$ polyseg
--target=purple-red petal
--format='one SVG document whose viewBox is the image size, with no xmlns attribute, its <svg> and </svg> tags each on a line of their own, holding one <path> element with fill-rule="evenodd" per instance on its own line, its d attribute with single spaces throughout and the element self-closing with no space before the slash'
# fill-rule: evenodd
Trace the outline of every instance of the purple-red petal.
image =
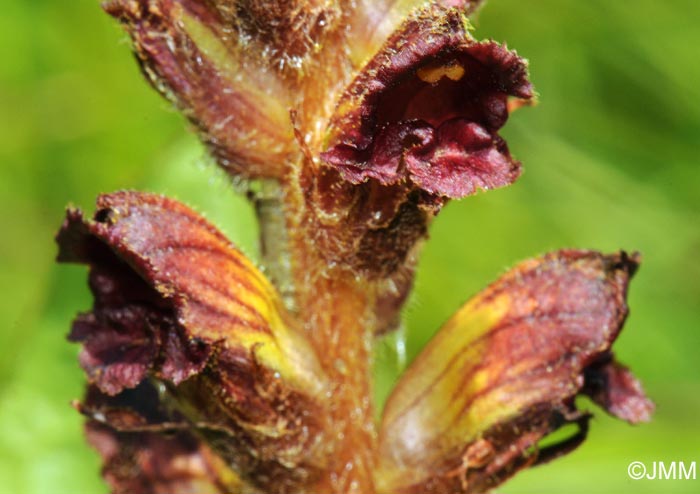
<svg viewBox="0 0 700 494">
<path fill-rule="evenodd" d="M 520 175 L 520 164 L 512 158 L 504 141 L 497 133 L 508 118 L 508 97 L 530 99 L 534 95 L 528 79 L 526 62 L 513 52 L 492 41 L 478 42 L 471 37 L 459 12 L 434 5 L 413 15 L 366 66 L 341 97 L 327 134 L 326 149 L 321 155 L 326 164 L 338 168 L 347 181 L 358 183 L 374 179 L 385 185 L 408 182 L 429 193 L 454 198 L 470 195 L 477 191 L 508 185 Z"/>
<path fill-rule="evenodd" d="M 601 361 L 586 368 L 585 373 L 585 383 L 583 392 L 588 395 L 599 405 L 612 415 L 631 423 L 649 422 L 655 407 L 652 401 L 647 398 L 639 381 L 627 367 L 617 362 L 612 355 L 605 356 Z"/>
</svg>

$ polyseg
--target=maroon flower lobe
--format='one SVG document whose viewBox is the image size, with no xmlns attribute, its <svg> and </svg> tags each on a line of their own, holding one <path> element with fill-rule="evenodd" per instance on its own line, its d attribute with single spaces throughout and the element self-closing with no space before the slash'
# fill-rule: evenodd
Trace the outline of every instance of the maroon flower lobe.
<svg viewBox="0 0 700 494">
<path fill-rule="evenodd" d="M 480 189 L 485 190 L 510 184 L 520 175 L 520 164 L 511 157 L 505 142 L 497 133 L 508 118 L 508 97 L 530 100 L 533 95 L 525 61 L 495 42 L 478 42 L 472 38 L 459 11 L 434 6 L 413 15 L 369 63 L 342 96 L 328 132 L 326 151 L 321 154 L 326 163 L 339 169 L 346 180 L 357 184 L 371 178 L 387 185 L 409 180 L 428 193 L 455 198 L 471 195 Z"/>
</svg>

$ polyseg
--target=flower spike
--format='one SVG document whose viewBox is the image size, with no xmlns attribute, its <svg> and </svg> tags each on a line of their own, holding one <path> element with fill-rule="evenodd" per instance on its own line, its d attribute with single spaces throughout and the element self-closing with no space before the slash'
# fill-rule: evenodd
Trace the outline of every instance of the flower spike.
<svg viewBox="0 0 700 494">
<path fill-rule="evenodd" d="M 71 208 L 58 235 L 59 261 L 87 264 L 94 307 L 76 318 L 68 339 L 82 344 L 79 360 L 89 380 L 86 396 L 74 406 L 87 417 L 87 436 L 104 460 L 103 475 L 116 494 L 306 494 L 444 494 L 485 492 L 527 466 L 543 463 L 576 449 L 586 437 L 590 414 L 576 408 L 575 397 L 585 394 L 611 414 L 633 424 L 648 420 L 654 407 L 631 372 L 615 360 L 611 348 L 625 320 L 627 286 L 640 261 L 636 255 L 564 250 L 521 263 L 463 306 L 439 332 L 399 380 L 377 424 L 372 395 L 372 351 L 377 336 L 397 328 L 430 223 L 448 201 L 514 183 L 522 169 L 499 133 L 512 111 L 534 100 L 527 61 L 501 43 L 474 39 L 468 18 L 483 1 L 479 0 L 107 0 L 104 10 L 119 20 L 131 38 L 136 57 L 148 81 L 189 119 L 219 165 L 245 188 L 260 221 L 261 257 L 270 281 L 214 227 L 182 203 L 157 195 L 127 191 L 100 196 L 92 220 Z M 539 441 L 569 423 L 576 430 L 567 440 L 542 448 Z"/>
</svg>

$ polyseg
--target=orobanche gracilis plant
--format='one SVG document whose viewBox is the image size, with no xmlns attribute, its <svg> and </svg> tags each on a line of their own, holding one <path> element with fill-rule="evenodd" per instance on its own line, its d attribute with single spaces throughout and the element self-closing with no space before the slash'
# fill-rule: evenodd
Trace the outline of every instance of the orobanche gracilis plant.
<svg viewBox="0 0 700 494">
<path fill-rule="evenodd" d="M 262 272 L 205 219 L 177 201 L 147 193 L 124 191 L 100 196 L 92 220 L 71 208 L 58 235 L 59 261 L 87 263 L 94 307 L 76 318 L 69 339 L 83 344 L 79 360 L 89 379 L 85 398 L 75 406 L 87 417 L 87 438 L 104 459 L 103 474 L 114 492 L 131 494 L 284 493 L 342 494 L 473 493 L 488 491 L 524 467 L 539 464 L 575 449 L 585 438 L 590 414 L 575 407 L 576 395 L 586 395 L 610 413 L 632 423 L 648 420 L 654 408 L 629 370 L 615 360 L 611 348 L 627 316 L 626 293 L 639 256 L 564 249 L 521 263 L 470 300 L 450 318 L 397 382 L 377 424 L 372 403 L 371 360 L 374 339 L 396 328 L 401 308 L 410 291 L 417 259 L 430 222 L 448 201 L 514 182 L 521 170 L 498 133 L 512 111 L 534 98 L 525 61 L 501 44 L 474 39 L 468 18 L 480 2 L 464 0 L 113 0 L 103 6 L 130 34 L 136 57 L 148 81 L 188 117 L 220 167 L 247 185 L 260 222 Z M 541 439 L 568 423 L 576 430 L 568 439 L 538 448 Z"/>
</svg>

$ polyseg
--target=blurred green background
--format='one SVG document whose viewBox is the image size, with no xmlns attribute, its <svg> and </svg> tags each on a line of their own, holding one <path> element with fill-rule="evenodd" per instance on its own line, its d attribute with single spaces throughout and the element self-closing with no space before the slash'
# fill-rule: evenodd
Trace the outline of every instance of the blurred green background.
<svg viewBox="0 0 700 494">
<path fill-rule="evenodd" d="M 700 481 L 629 480 L 626 466 L 632 461 L 700 461 L 700 169 L 697 165 L 700 140 L 700 1 L 491 0 L 477 20 L 477 36 L 505 40 L 531 61 L 532 78 L 542 98 L 539 107 L 518 111 L 504 131 L 513 151 L 525 163 L 525 174 L 515 186 L 450 204 L 435 222 L 418 274 L 416 292 L 407 309 L 403 336 L 387 338 L 378 351 L 378 396 L 384 396 L 398 373 L 403 345 L 410 360 L 439 326 L 461 303 L 518 260 L 565 246 L 642 251 L 645 261 L 631 288 L 631 317 L 615 348 L 620 358 L 632 365 L 659 407 L 653 423 L 635 428 L 597 413 L 589 439 L 579 451 L 551 465 L 526 472 L 498 490 L 505 493 L 547 493 L 700 492 Z M 68 202 L 91 209 L 96 194 L 125 187 L 166 193 L 192 204 L 217 224 L 251 256 L 255 256 L 256 232 L 250 209 L 212 165 L 180 117 L 142 81 L 120 28 L 100 11 L 97 0 L 5 0 L 0 18 L 0 221 L 0 492 L 19 494 L 104 494 L 96 456 L 83 443 L 80 418 L 67 404 L 80 395 L 83 378 L 76 362 L 77 347 L 64 341 L 72 316 L 91 305 L 83 267 L 55 265 L 53 237 Z"/>
</svg>

